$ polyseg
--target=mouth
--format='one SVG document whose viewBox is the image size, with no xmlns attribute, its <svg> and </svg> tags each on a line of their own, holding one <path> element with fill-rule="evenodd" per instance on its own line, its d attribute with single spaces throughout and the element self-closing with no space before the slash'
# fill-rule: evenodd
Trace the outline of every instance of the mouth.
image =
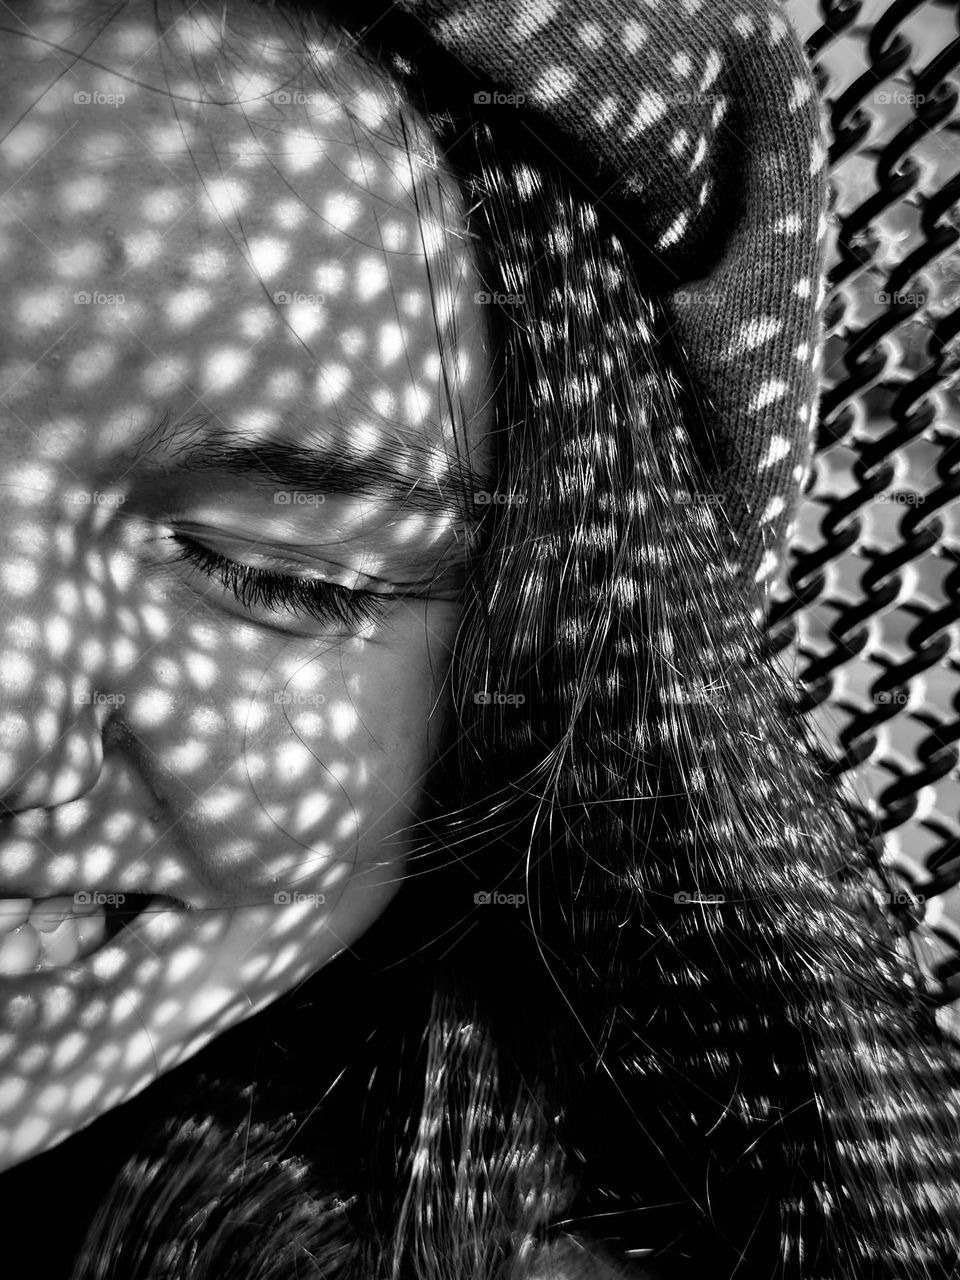
<svg viewBox="0 0 960 1280">
<path fill-rule="evenodd" d="M 186 909 L 186 903 L 167 895 L 132 893 L 104 893 L 96 892 L 40 899 L 0 897 L 0 977 L 36 973 L 47 969 L 68 968 L 91 956 L 112 941 L 145 913 Z"/>
</svg>

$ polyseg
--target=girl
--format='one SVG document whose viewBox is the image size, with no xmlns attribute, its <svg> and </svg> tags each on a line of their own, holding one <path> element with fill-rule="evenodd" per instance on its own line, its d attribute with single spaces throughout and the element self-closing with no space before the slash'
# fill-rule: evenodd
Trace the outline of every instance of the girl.
<svg viewBox="0 0 960 1280">
<path fill-rule="evenodd" d="M 9 152 L 4 458 L 7 747 L 0 880 L 10 922 L 3 1019 L 5 1203 L 48 1274 L 91 1277 L 702 1277 L 948 1277 L 958 1266 L 957 1058 L 939 1037 L 921 975 L 882 896 L 889 891 L 868 832 L 829 779 L 786 680 L 764 658 L 755 622 L 793 503 L 809 425 L 822 169 L 810 162 L 812 91 L 789 29 L 764 5 L 563 12 L 553 7 L 385 10 L 60 6 L 48 1 L 11 10 L 3 63 Z M 637 74 L 631 119 L 619 122 L 609 80 L 626 58 Z M 735 433 L 762 409 L 765 440 Z"/>
</svg>

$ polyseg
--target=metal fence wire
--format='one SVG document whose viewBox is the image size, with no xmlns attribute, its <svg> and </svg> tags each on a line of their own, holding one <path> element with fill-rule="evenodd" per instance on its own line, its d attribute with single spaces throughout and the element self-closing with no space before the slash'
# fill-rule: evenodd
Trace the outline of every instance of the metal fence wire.
<svg viewBox="0 0 960 1280">
<path fill-rule="evenodd" d="M 817 444 L 789 552 L 789 575 L 772 599 L 766 618 L 772 649 L 783 657 L 802 686 L 808 716 L 830 746 L 833 770 L 870 816 L 876 853 L 901 891 L 892 895 L 909 944 L 920 957 L 943 1029 L 960 1041 L 960 536 L 960 10 L 959 0 L 788 0 L 788 12 L 805 41 L 830 121 L 831 208 L 826 326 Z"/>
</svg>

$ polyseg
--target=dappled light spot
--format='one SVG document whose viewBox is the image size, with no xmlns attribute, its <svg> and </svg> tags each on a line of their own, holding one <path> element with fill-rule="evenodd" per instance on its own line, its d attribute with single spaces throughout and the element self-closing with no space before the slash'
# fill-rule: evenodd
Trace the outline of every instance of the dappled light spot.
<svg viewBox="0 0 960 1280">
<path fill-rule="evenodd" d="M 9 1135 L 5 1132 L 0 1132 L 0 1158 L 21 1150 L 34 1150 L 45 1146 L 54 1127 L 52 1120 L 34 1115 L 14 1128 Z M 35 1069 L 38 1057 L 34 1053 L 24 1065 L 25 1070 Z"/>
<path fill-rule="evenodd" d="M 162 360 L 148 364 L 140 374 L 140 388 L 143 393 L 154 398 L 175 395 L 182 386 L 190 371 L 188 359 L 173 360 L 168 356 Z M 194 309 L 193 301 L 189 299 L 186 304 L 187 309 Z M 202 316 L 202 311 L 194 312 L 194 322 Z"/>
<path fill-rule="evenodd" d="M 322 367 L 317 375 L 316 396 L 319 405 L 324 407 L 333 403 L 340 399 L 352 381 L 352 371 L 343 363 L 331 363 Z"/>
<path fill-rule="evenodd" d="M 274 204 L 271 213 L 274 223 L 288 231 L 293 230 L 302 225 L 305 220 L 310 216 L 309 211 L 299 202 L 289 199 L 279 201 Z"/>
<path fill-rule="evenodd" d="M 115 371 L 117 357 L 116 351 L 101 343 L 81 352 L 70 361 L 67 372 L 69 378 L 75 386 L 83 386 L 106 379 Z"/>
<path fill-rule="evenodd" d="M 215 53 L 220 47 L 222 37 L 219 25 L 210 14 L 187 12 L 181 16 L 172 29 L 168 41 L 171 46 L 193 57 Z M 132 45 L 136 45 L 138 39 L 143 40 L 149 31 L 135 31 L 133 35 Z M 145 40 L 138 51 L 141 55 L 147 51 L 148 46 Z M 131 48 L 123 52 L 134 52 Z"/>
<path fill-rule="evenodd" d="M 391 322 L 380 326 L 378 352 L 380 367 L 386 367 L 393 363 L 402 356 L 404 349 L 404 336 L 403 331 L 399 325 Z"/>
<path fill-rule="evenodd" d="M 90 1107 L 103 1088 L 98 1072 L 90 1071 L 78 1079 L 72 1087 L 70 1097 L 70 1109 L 80 1113 Z M 58 1059 L 51 1060 L 56 1069 L 62 1069 L 72 1064 L 73 1058 L 68 1060 Z M 85 1043 L 85 1037 L 80 1037 L 81 1041 Z"/>
<path fill-rule="evenodd" d="M 37 159 L 53 140 L 52 130 L 35 120 L 28 122 L 22 122 L 11 136 L 5 140 L 3 158 L 0 162 L 7 172 L 11 173 L 32 163 Z"/>
<path fill-rule="evenodd" d="M 165 306 L 166 316 L 174 326 L 192 324 L 210 310 L 214 303 L 212 291 L 208 288 L 185 289 L 166 301 Z"/>
<path fill-rule="evenodd" d="M 368 344 L 368 336 L 360 330 L 355 328 L 344 330 L 340 338 L 340 346 L 346 355 L 355 357 L 364 352 Z"/>
<path fill-rule="evenodd" d="M 39 578 L 39 570 L 37 565 L 25 560 L 11 560 L 0 565 L 0 591 L 11 600 L 26 596 L 37 589 Z"/>
<path fill-rule="evenodd" d="M 48 1045 L 36 1043 L 23 1050 L 17 1064 L 22 1067 L 23 1072 L 28 1076 L 38 1073 L 51 1054 Z M 30 1124 L 29 1120 L 20 1128 L 29 1130 Z M 49 1132 L 49 1126 L 45 1123 L 42 1130 L 45 1133 Z"/>
<path fill-rule="evenodd" d="M 69 279 L 95 271 L 102 266 L 103 253 L 100 247 L 91 242 L 79 242 L 68 247 L 59 253 L 57 259 L 57 271 L 64 278 Z"/>
<path fill-rule="evenodd" d="M 430 399 L 427 391 L 417 384 L 407 385 L 403 395 L 403 418 L 406 424 L 412 427 L 420 425 L 429 412 Z"/>
<path fill-rule="evenodd" d="M 164 232 L 150 228 L 141 228 L 132 231 L 125 237 L 124 246 L 125 257 L 130 266 L 142 269 L 162 262 L 165 249 L 165 241 Z"/>
<path fill-rule="evenodd" d="M 34 1099 L 34 1105 L 40 1113 L 49 1113 L 58 1111 L 64 1108 L 68 1100 L 67 1091 L 62 1085 L 50 1085 L 38 1092 Z"/>
<path fill-rule="evenodd" d="M 396 406 L 396 399 L 394 393 L 384 386 L 375 390 L 370 395 L 370 402 L 373 409 L 378 416 L 385 419 L 389 419 L 394 414 Z"/>
<path fill-rule="evenodd" d="M 295 175 L 317 169 L 321 164 L 324 156 L 325 146 L 322 136 L 312 130 L 305 129 L 286 133 L 279 141 L 278 168 L 286 175 Z"/>
<path fill-rule="evenodd" d="M 415 319 L 421 315 L 426 305 L 426 302 L 421 293 L 405 293 L 400 300 L 399 309 L 401 314 L 408 319 Z"/>
<path fill-rule="evenodd" d="M 22 1102 L 27 1086 L 27 1080 L 5 1078 L 0 1081 L 0 1115 Z M 9 1044 L 0 1043 L 0 1060 L 2 1060 L 4 1049 L 12 1048 L 12 1039 Z M 79 1036 L 81 1044 L 85 1043 L 85 1037 Z"/>
<path fill-rule="evenodd" d="M 181 216 L 187 207 L 187 198 L 184 193 L 162 188 L 148 193 L 142 200 L 140 207 L 144 220 L 153 223 L 168 223 Z M 206 193 L 208 199 L 212 199 L 211 191 L 217 190 L 217 184 L 211 184 Z"/>
<path fill-rule="evenodd" d="M 248 241 L 246 249 L 251 267 L 258 276 L 268 279 L 272 278 L 288 261 L 290 256 L 290 247 L 275 236 L 264 236 Z"/>
<path fill-rule="evenodd" d="M 10 298 L 8 302 L 13 315 L 23 327 L 34 329 L 44 329 L 62 319 L 66 312 L 66 303 L 61 289 L 53 287 L 45 291 L 32 289 L 24 293 Z"/>
<path fill-rule="evenodd" d="M 148 727 L 155 727 L 169 720 L 174 710 L 174 701 L 172 695 L 161 690 L 155 688 L 139 694 L 132 695 L 130 707 L 130 713 L 136 716 L 138 723 Z"/>
<path fill-rule="evenodd" d="M 203 371 L 201 384 L 204 391 L 213 393 L 222 391 L 234 385 L 242 376 L 246 368 L 246 360 L 243 350 L 238 348 L 222 348 L 211 353 L 208 357 Z"/>
<path fill-rule="evenodd" d="M 104 39 L 104 51 L 107 55 L 117 59 L 120 64 L 135 62 L 146 54 L 154 47 L 156 40 L 156 32 L 153 26 L 145 21 L 133 21 L 107 29 Z M 175 28 L 179 32 L 180 24 Z"/>
<path fill-rule="evenodd" d="M 322 304 L 314 301 L 298 302 L 287 308 L 285 319 L 291 333 L 297 337 L 301 342 L 305 342 L 314 337 L 325 327 L 326 317 Z M 291 393 L 299 389 L 291 387 Z"/>
</svg>

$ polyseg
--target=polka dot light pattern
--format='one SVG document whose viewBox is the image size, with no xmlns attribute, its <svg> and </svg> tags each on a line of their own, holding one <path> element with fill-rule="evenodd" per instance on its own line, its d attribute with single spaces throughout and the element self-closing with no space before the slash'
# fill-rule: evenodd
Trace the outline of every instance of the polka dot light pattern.
<svg viewBox="0 0 960 1280">
<path fill-rule="evenodd" d="M 539 119 L 571 144 L 557 163 L 575 166 L 642 262 L 642 275 L 663 297 L 706 420 L 696 444 L 721 494 L 740 545 L 741 580 L 768 590 L 782 568 L 782 556 L 812 449 L 823 297 L 826 124 L 813 76 L 799 39 L 776 0 L 509 0 L 399 0 L 437 42 L 467 66 L 489 89 L 522 97 L 518 110 L 535 133 Z"/>
</svg>

